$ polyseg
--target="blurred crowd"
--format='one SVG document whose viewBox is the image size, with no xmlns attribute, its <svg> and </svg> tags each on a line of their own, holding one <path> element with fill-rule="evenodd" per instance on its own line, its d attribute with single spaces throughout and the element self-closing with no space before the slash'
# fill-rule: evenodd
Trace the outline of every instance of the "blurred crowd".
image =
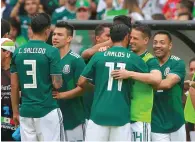
<svg viewBox="0 0 195 142">
<path fill-rule="evenodd" d="M 51 16 L 53 27 L 58 22 L 56 21 L 72 19 L 81 20 L 112 20 L 114 16 L 119 15 L 126 15 L 130 16 L 133 21 L 138 20 L 193 20 L 195 16 L 195 0 L 1 0 L 1 18 L 9 21 L 11 26 L 11 30 L 9 34 L 11 39 L 16 42 L 16 46 L 20 46 L 33 36 L 30 27 L 30 17 L 34 15 L 38 12 L 45 12 Z M 85 49 L 89 47 L 94 44 L 94 35 L 93 31 L 77 30 L 74 34 L 74 39 L 72 42 L 73 52 L 81 53 Z M 47 42 L 50 43 L 50 41 Z"/>
</svg>

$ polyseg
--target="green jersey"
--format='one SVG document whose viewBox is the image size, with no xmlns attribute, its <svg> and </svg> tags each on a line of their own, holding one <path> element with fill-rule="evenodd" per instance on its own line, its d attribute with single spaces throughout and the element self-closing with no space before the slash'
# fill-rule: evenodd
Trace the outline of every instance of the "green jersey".
<svg viewBox="0 0 195 142">
<path fill-rule="evenodd" d="M 68 91 L 73 89 L 77 86 L 76 83 L 78 82 L 78 78 L 79 78 L 85 66 L 84 60 L 77 54 L 73 52 L 70 50 L 67 55 L 62 58 L 61 60 L 62 74 L 63 80 L 63 84 L 62 86 L 59 90 L 59 92 L 63 92 Z M 77 126 L 85 121 L 85 116 L 82 97 L 76 97 L 76 98 L 64 100 L 59 100 L 58 103 L 62 112 L 64 125 L 65 130 L 71 130 Z"/>
<path fill-rule="evenodd" d="M 194 123 L 195 125 L 195 110 L 192 103 L 191 99 L 190 94 L 188 94 L 186 103 L 184 111 L 185 115 L 185 119 L 187 122 Z M 194 82 L 195 80 L 195 72 L 194 75 L 192 79 Z"/>
<path fill-rule="evenodd" d="M 67 9 L 63 6 L 59 8 L 58 8 L 53 12 L 52 17 L 52 24 L 56 24 L 58 20 L 62 20 L 75 19 L 76 17 L 76 13 L 74 12 L 72 12 Z"/>
<path fill-rule="evenodd" d="M 182 103 L 183 86 L 184 82 L 185 74 L 185 65 L 184 61 L 177 57 L 172 55 L 169 58 L 161 67 L 162 79 L 166 79 L 167 74 L 173 74 L 177 75 L 180 79 L 180 81 L 171 88 L 167 90 L 159 90 L 155 91 L 154 100 L 154 102 L 152 114 L 152 125 L 151 123 L 152 132 L 159 133 L 171 133 L 176 131 L 185 123 L 184 119 L 184 115 Z"/>
<path fill-rule="evenodd" d="M 132 79 L 120 80 L 116 80 L 111 76 L 111 72 L 115 69 L 125 69 L 138 72 L 147 72 L 148 70 L 147 66 L 140 57 L 135 54 L 131 52 L 127 49 L 122 47 L 117 47 L 115 46 L 111 48 L 104 52 L 99 52 L 94 55 L 84 70 L 82 76 L 88 78 L 93 77 L 95 84 L 94 98 L 92 106 L 91 111 L 90 119 L 94 122 L 99 125 L 112 126 L 122 126 L 129 122 L 130 114 L 130 89 L 132 85 Z"/>
<path fill-rule="evenodd" d="M 147 84 L 144 83 L 139 81 L 135 81 L 135 82 L 132 89 L 132 93 L 131 108 L 131 121 L 137 121 L 146 122 L 150 123 L 151 121 L 151 116 L 153 104 L 153 89 L 151 85 Z M 160 67 L 157 59 L 153 57 L 153 55 L 149 53 L 147 51 L 141 55 L 140 56 L 146 63 L 148 67 L 150 73 L 153 70 L 159 70 L 160 72 Z"/>
<path fill-rule="evenodd" d="M 28 24 L 30 24 L 31 20 L 31 18 L 27 15 L 22 15 L 24 16 L 19 16 L 20 21 L 21 25 L 21 36 L 22 34 L 27 41 L 28 39 Z"/>
<path fill-rule="evenodd" d="M 22 96 L 22 102 L 20 112 L 20 116 L 25 117 L 39 118 L 44 116 L 54 109 L 59 107 L 58 106 L 57 102 L 52 96 L 52 79 L 50 75 L 54 74 L 61 75 L 60 58 L 59 50 L 49 45 L 42 41 L 36 40 L 31 40 L 22 46 L 16 49 L 13 55 L 11 63 L 11 73 L 17 73 L 19 78 L 20 85 Z"/>
</svg>

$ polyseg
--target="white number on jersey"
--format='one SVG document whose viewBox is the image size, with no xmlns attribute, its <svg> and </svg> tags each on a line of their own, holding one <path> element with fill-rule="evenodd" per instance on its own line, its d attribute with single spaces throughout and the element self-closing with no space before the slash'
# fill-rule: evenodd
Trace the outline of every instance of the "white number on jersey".
<svg viewBox="0 0 195 142">
<path fill-rule="evenodd" d="M 113 80 L 113 76 L 112 78 L 111 73 L 114 69 L 114 62 L 106 62 L 105 65 L 107 67 L 109 67 L 109 76 L 107 90 L 110 91 L 112 90 Z M 125 69 L 126 65 L 125 63 L 117 63 L 117 67 L 119 67 L 121 69 Z M 119 80 L 118 81 L 118 91 L 121 91 L 122 85 L 123 80 L 121 79 Z"/>
<path fill-rule="evenodd" d="M 37 84 L 36 73 L 36 60 L 24 60 L 24 65 L 31 65 L 32 66 L 32 70 L 30 71 L 26 71 L 26 75 L 31 75 L 32 77 L 33 83 L 31 84 L 24 84 L 24 88 L 37 88 Z"/>
</svg>

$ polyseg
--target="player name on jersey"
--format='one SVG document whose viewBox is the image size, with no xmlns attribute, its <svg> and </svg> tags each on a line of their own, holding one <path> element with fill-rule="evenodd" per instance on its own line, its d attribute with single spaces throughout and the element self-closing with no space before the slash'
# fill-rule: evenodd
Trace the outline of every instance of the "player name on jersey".
<svg viewBox="0 0 195 142">
<path fill-rule="evenodd" d="M 20 48 L 19 50 L 19 54 L 24 53 L 34 53 L 45 54 L 46 50 L 45 48 Z"/>
<path fill-rule="evenodd" d="M 130 58 L 130 54 L 129 53 L 121 52 L 116 52 L 106 51 L 104 54 L 104 56 L 108 56 L 121 57 L 125 57 Z"/>
</svg>

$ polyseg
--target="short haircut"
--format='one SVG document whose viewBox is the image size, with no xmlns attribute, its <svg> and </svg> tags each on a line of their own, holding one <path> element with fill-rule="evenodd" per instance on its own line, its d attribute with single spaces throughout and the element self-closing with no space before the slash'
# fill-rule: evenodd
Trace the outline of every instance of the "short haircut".
<svg viewBox="0 0 195 142">
<path fill-rule="evenodd" d="M 187 12 L 192 12 L 193 10 L 194 3 L 192 1 L 186 0 L 182 0 L 179 2 L 181 7 L 187 8 L 189 11 Z"/>
<path fill-rule="evenodd" d="M 131 18 L 127 16 L 123 15 L 118 15 L 120 16 L 115 16 L 113 20 L 114 24 L 117 23 L 124 24 L 128 26 L 130 29 L 132 25 L 131 24 Z"/>
<path fill-rule="evenodd" d="M 193 62 L 195 61 L 195 57 L 194 57 L 189 61 L 189 65 Z"/>
<path fill-rule="evenodd" d="M 172 38 L 170 33 L 166 31 L 159 31 L 155 33 L 153 37 L 154 39 L 155 36 L 160 34 L 161 35 L 166 35 L 168 38 L 170 42 L 172 42 Z"/>
<path fill-rule="evenodd" d="M 102 24 L 98 25 L 95 29 L 95 36 L 99 36 L 104 32 L 104 28 L 108 28 L 112 27 L 108 24 Z"/>
<path fill-rule="evenodd" d="M 144 35 L 150 39 L 151 37 L 151 30 L 149 26 L 145 24 L 139 23 L 137 23 L 133 25 L 132 28 L 143 33 Z"/>
<path fill-rule="evenodd" d="M 9 21 L 11 26 L 17 29 L 18 33 L 17 31 L 17 35 L 18 37 L 21 33 L 21 29 L 20 22 L 19 22 L 14 18 L 10 18 Z"/>
<path fill-rule="evenodd" d="M 10 32 L 10 26 L 9 22 L 3 19 L 1 19 L 1 39 L 5 34 Z"/>
<path fill-rule="evenodd" d="M 68 23 L 64 21 L 59 21 L 61 22 L 57 22 L 56 27 L 57 28 L 65 28 L 67 31 L 67 35 L 69 36 L 73 36 L 74 31 L 74 27 L 70 24 L 68 24 Z"/>
<path fill-rule="evenodd" d="M 51 24 L 51 20 L 49 16 L 50 15 L 48 15 L 45 13 L 40 13 L 36 14 L 36 15 L 32 17 L 31 22 L 31 26 L 33 33 L 40 33 L 44 32 L 47 28 L 49 28 Z"/>
<path fill-rule="evenodd" d="M 123 24 L 115 24 L 111 27 L 110 32 L 111 40 L 114 42 L 118 42 L 123 41 L 126 35 L 129 35 L 129 27 L 127 25 Z"/>
</svg>

